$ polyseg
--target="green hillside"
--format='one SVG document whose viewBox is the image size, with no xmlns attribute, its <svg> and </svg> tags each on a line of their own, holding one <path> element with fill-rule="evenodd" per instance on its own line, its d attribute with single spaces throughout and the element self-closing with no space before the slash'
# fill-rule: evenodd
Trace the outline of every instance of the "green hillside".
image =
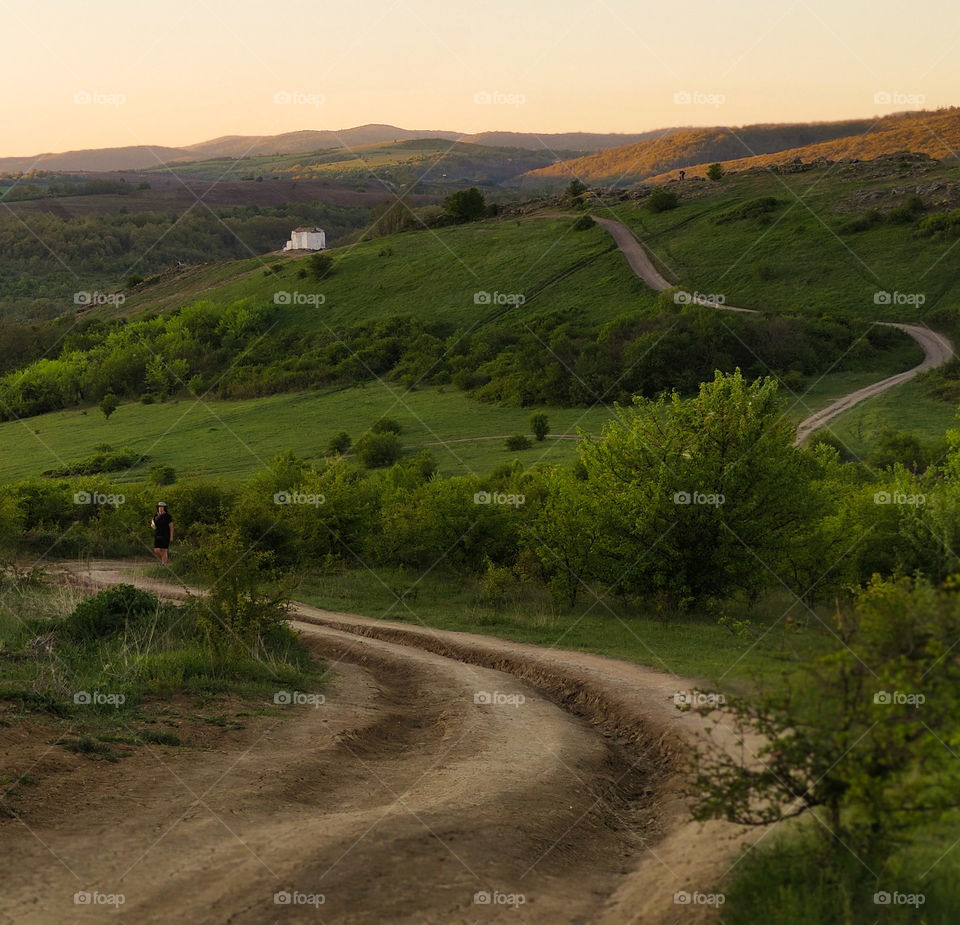
<svg viewBox="0 0 960 925">
<path fill-rule="evenodd" d="M 575 233 L 569 219 L 529 218 L 522 221 L 495 220 L 434 230 L 398 234 L 328 251 L 335 261 L 334 272 L 320 282 L 298 274 L 307 272 L 309 257 L 277 255 L 209 267 L 157 282 L 130 295 L 122 309 L 124 314 L 178 307 L 200 297 L 221 306 L 247 298 L 274 304 L 278 293 L 291 293 L 291 300 L 322 294 L 323 305 L 293 305 L 282 310 L 282 324 L 311 328 L 407 313 L 426 321 L 442 320 L 455 325 L 471 325 L 501 315 L 507 305 L 493 305 L 494 293 L 523 296 L 525 302 L 513 313 L 521 317 L 545 311 L 572 308 L 586 317 L 602 320 L 620 311 L 654 306 L 656 295 L 635 278 L 607 234 L 598 227 Z M 477 293 L 491 293 L 491 305 L 477 304 Z"/>
</svg>

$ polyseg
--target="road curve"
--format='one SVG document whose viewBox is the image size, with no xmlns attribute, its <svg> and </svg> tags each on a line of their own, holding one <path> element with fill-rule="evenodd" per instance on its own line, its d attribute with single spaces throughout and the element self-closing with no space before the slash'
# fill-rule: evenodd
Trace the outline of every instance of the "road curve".
<svg viewBox="0 0 960 925">
<path fill-rule="evenodd" d="M 197 924 L 305 921 L 301 910 L 277 907 L 272 894 L 280 888 L 327 896 L 321 919 L 347 923 L 372 921 L 478 923 L 503 920 L 505 912 L 523 923 L 567 922 L 650 925 L 677 921 L 676 891 L 712 893 L 742 846 L 760 836 L 722 822 L 692 823 L 683 793 L 692 741 L 711 726 L 705 718 L 675 708 L 674 695 L 695 682 L 626 661 L 326 611 L 298 603 L 291 626 L 335 667 L 326 706 L 294 714 L 238 756 L 211 750 L 202 761 L 182 750 L 141 780 L 131 771 L 118 784 L 91 789 L 66 818 L 57 807 L 22 831 L 8 828 L 0 842 L 0 863 L 15 865 L 19 876 L 0 900 L 0 922 L 85 920 L 72 905 L 72 892 L 95 880 L 105 892 L 120 882 L 131 921 L 169 922 L 173 895 L 178 915 Z M 184 599 L 192 589 L 144 576 L 145 561 L 102 560 L 61 566 L 68 580 L 92 589 L 126 581 L 172 599 Z M 477 891 L 526 897 L 520 909 L 487 908 L 472 901 Z M 735 732 L 715 713 L 712 735 L 737 749 Z M 479 691 L 526 699 L 522 706 L 474 701 Z M 684 923 L 715 921 L 708 908 L 683 908 Z M 51 849 L 65 864 L 51 863 Z"/>
<path fill-rule="evenodd" d="M 908 381 L 921 373 L 945 364 L 954 357 L 953 346 L 947 337 L 919 324 L 876 322 L 902 330 L 914 339 L 924 350 L 924 359 L 920 364 L 908 370 L 867 386 L 834 400 L 824 408 L 805 419 L 799 424 L 795 444 L 800 445 L 815 431 L 823 427 L 838 416 L 860 402 L 873 397 L 889 389 Z"/>
<path fill-rule="evenodd" d="M 874 322 L 898 328 L 913 338 L 925 352 L 923 361 L 911 369 L 879 381 L 836 399 L 824 408 L 803 420 L 798 426 L 795 446 L 803 443 L 811 434 L 860 402 L 910 380 L 921 373 L 949 362 L 954 356 L 953 346 L 948 338 L 920 324 L 881 322 Z M 594 220 L 608 231 L 623 254 L 635 275 L 657 291 L 662 291 L 672 286 L 655 267 L 646 251 L 627 226 L 619 221 L 593 215 Z M 698 297 L 690 297 L 692 303 L 723 310 L 756 313 L 756 310 L 735 307 Z"/>
</svg>

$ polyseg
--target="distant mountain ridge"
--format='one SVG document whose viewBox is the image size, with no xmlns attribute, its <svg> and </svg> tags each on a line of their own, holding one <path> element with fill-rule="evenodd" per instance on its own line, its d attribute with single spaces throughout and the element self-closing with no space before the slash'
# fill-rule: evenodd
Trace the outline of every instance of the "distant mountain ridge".
<svg viewBox="0 0 960 925">
<path fill-rule="evenodd" d="M 306 130 L 270 136 L 225 136 L 182 147 L 156 146 L 147 145 L 78 150 L 21 157 L 0 157 L 0 172 L 9 173 L 34 170 L 99 172 L 146 169 L 174 163 L 227 157 L 232 158 L 261 155 L 311 153 L 331 148 L 356 147 L 387 142 L 434 138 L 466 142 L 493 147 L 515 147 L 530 150 L 546 149 L 567 152 L 592 152 L 607 147 L 628 144 L 675 130 L 669 129 L 633 134 L 564 133 L 539 135 L 534 133 L 488 132 L 474 134 L 437 130 L 412 130 L 384 124 L 370 124 L 338 130 Z"/>
<path fill-rule="evenodd" d="M 952 108 L 933 112 L 904 112 L 882 117 L 822 123 L 761 124 L 736 127 L 693 128 L 673 131 L 655 139 L 606 150 L 587 156 L 568 160 L 531 171 L 524 178 L 529 187 L 544 182 L 565 182 L 573 177 L 598 184 L 625 185 L 648 179 L 658 180 L 679 169 L 689 169 L 691 176 L 703 174 L 710 163 L 719 162 L 733 170 L 798 157 L 805 160 L 823 157 L 836 160 L 842 157 L 866 159 L 903 150 L 943 157 L 960 149 L 960 110 Z"/>
</svg>

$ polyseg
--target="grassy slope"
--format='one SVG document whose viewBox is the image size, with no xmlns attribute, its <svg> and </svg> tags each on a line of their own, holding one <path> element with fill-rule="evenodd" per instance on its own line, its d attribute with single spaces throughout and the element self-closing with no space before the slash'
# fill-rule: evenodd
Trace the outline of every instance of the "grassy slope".
<svg viewBox="0 0 960 925">
<path fill-rule="evenodd" d="M 281 323 L 315 329 L 406 312 L 429 321 L 446 321 L 466 327 L 500 314 L 504 308 L 474 304 L 475 292 L 523 293 L 527 303 L 515 313 L 520 317 L 553 309 L 574 307 L 590 318 L 606 319 L 620 312 L 654 305 L 655 295 L 635 279 L 607 235 L 599 228 L 574 233 L 569 219 L 529 219 L 523 222 L 491 221 L 433 231 L 401 234 L 327 251 L 337 261 L 334 273 L 322 282 L 297 277 L 309 257 L 272 256 L 205 268 L 146 288 L 130 296 L 123 308 L 124 314 L 145 310 L 165 310 L 203 298 L 222 305 L 248 297 L 271 304 L 281 291 L 324 295 L 323 306 L 290 306 L 281 313 Z M 280 263 L 282 272 L 264 275 L 264 266 Z"/>
<path fill-rule="evenodd" d="M 863 211 L 875 204 L 864 196 L 894 186 L 909 192 L 919 181 L 909 178 L 846 180 L 826 168 L 793 175 L 730 177 L 701 195 L 701 183 L 684 190 L 680 208 L 657 214 L 628 205 L 612 210 L 644 241 L 667 276 L 709 293 L 723 293 L 730 304 L 779 311 L 819 312 L 830 308 L 857 316 L 893 320 L 923 320 L 935 308 L 960 305 L 960 284 L 951 257 L 953 242 L 916 238 L 909 227 L 885 224 L 858 234 L 838 236 L 835 228 L 852 213 L 847 198 L 858 193 Z M 710 219 L 755 197 L 775 196 L 781 203 L 767 227 L 751 219 L 716 225 Z M 876 305 L 873 295 L 880 290 L 924 294 L 926 302 L 919 310 L 907 305 Z M 950 165 L 922 178 L 923 184 L 960 179 L 960 167 Z"/>
</svg>

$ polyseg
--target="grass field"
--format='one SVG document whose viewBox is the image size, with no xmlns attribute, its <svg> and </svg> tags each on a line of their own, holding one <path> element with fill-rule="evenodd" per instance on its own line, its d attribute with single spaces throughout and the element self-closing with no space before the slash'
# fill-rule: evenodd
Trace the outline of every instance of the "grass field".
<svg viewBox="0 0 960 925">
<path fill-rule="evenodd" d="M 135 402 L 122 404 L 107 422 L 96 408 L 55 412 L 22 421 L 0 423 L 0 481 L 36 476 L 46 470 L 71 465 L 92 455 L 99 444 L 131 448 L 150 457 L 143 464 L 120 476 L 120 480 L 141 480 L 152 464 L 172 465 L 180 477 L 217 476 L 241 480 L 266 465 L 276 453 L 289 449 L 311 462 L 323 458 L 331 437 L 345 429 L 355 440 L 383 415 L 396 419 L 403 427 L 402 439 L 406 455 L 430 449 L 444 475 L 487 472 L 517 458 L 528 467 L 538 463 L 571 464 L 576 457 L 576 440 L 556 438 L 579 431 L 597 435 L 613 411 L 604 405 L 591 408 L 547 408 L 552 436 L 522 452 L 506 451 L 504 436 L 528 432 L 531 409 L 505 408 L 477 402 L 453 387 L 432 387 L 406 392 L 399 384 L 376 382 L 343 389 L 279 395 L 242 401 L 197 401 L 188 399 L 148 405 Z M 915 364 L 917 348 L 905 337 L 903 348 L 879 359 L 872 371 L 842 372 L 811 379 L 809 390 L 786 396 L 788 416 L 796 422 L 822 407 L 835 397 Z M 929 400 L 931 418 L 925 436 L 953 414 L 952 405 Z M 874 402 L 886 402 L 896 410 L 908 385 L 854 409 L 849 415 L 865 413 Z M 914 430 L 912 417 L 903 412 L 903 429 Z"/>
</svg>

